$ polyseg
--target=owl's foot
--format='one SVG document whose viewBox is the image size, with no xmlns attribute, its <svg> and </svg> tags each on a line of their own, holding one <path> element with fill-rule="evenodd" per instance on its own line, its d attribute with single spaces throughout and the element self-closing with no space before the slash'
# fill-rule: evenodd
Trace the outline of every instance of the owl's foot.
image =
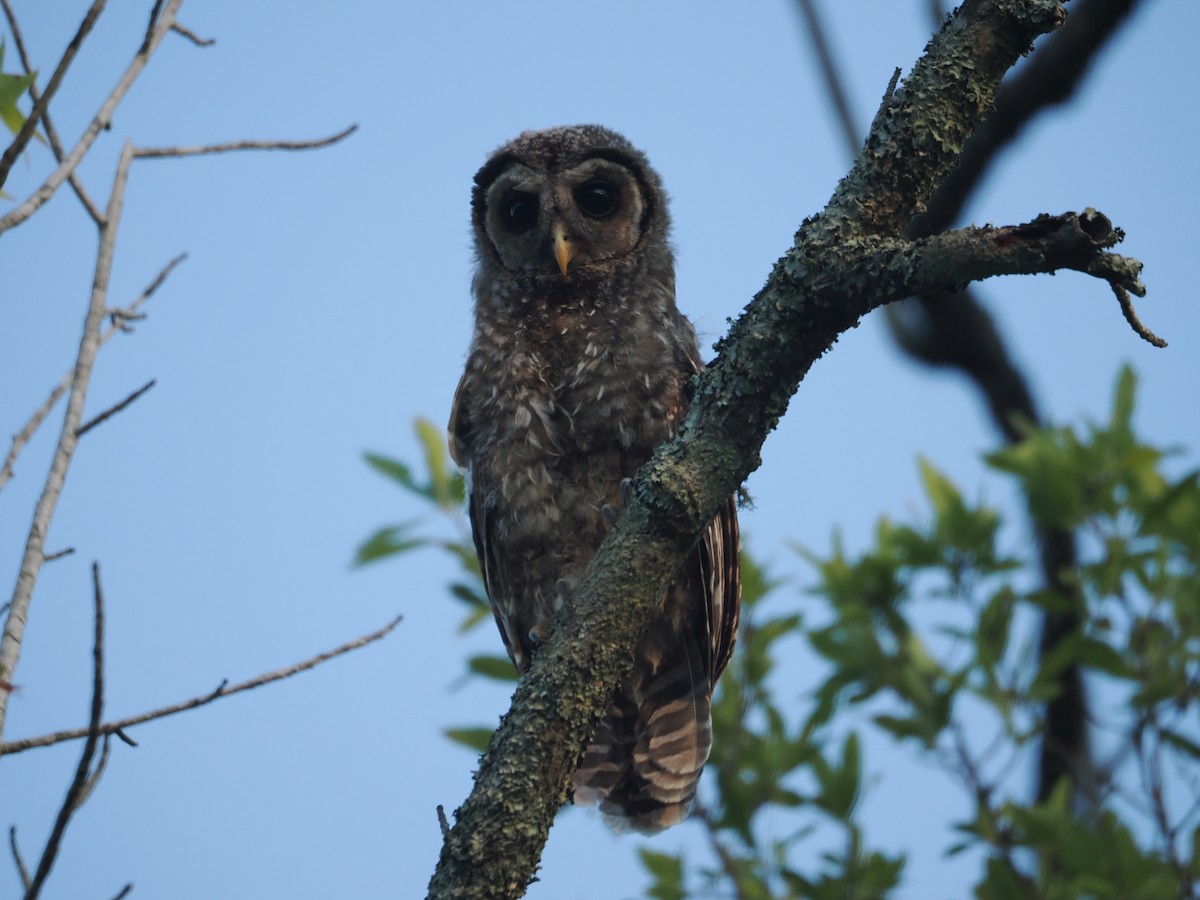
<svg viewBox="0 0 1200 900">
<path fill-rule="evenodd" d="M 536 629 L 532 629 L 527 633 L 527 638 L 529 646 L 530 655 L 537 653 L 545 642 L 547 638 Z"/>
<path fill-rule="evenodd" d="M 626 506 L 631 492 L 632 479 L 628 478 L 623 478 L 619 485 L 619 503 L 622 508 Z M 615 526 L 619 518 L 619 512 L 610 505 L 606 504 L 601 508 L 601 512 L 604 518 L 610 527 Z"/>
<path fill-rule="evenodd" d="M 556 611 L 562 607 L 564 603 L 568 602 L 572 595 L 572 588 L 569 582 L 564 579 L 559 579 L 556 583 L 555 588 L 557 595 L 555 606 Z"/>
</svg>

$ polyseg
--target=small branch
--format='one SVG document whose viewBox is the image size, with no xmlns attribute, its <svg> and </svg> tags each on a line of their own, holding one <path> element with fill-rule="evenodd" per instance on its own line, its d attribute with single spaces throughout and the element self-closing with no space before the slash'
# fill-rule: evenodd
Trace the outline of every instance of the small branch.
<svg viewBox="0 0 1200 900">
<path fill-rule="evenodd" d="M 75 553 L 76 551 L 74 547 L 67 547 L 65 549 L 44 555 L 43 562 L 52 562 L 71 555 Z"/>
<path fill-rule="evenodd" d="M 33 66 L 24 44 L 23 36 L 14 13 L 8 0 L 0 0 L 13 39 L 26 74 L 33 73 Z M 83 187 L 82 183 L 75 172 L 71 172 L 68 177 L 68 181 L 88 214 L 99 228 L 103 225 L 103 216 Z M 64 157 L 64 153 L 60 139 L 51 119 L 48 109 L 44 109 L 42 115 L 42 123 L 56 162 L 62 164 Z M 39 102 L 40 94 L 35 84 L 30 84 L 29 92 L 35 104 Z"/>
<path fill-rule="evenodd" d="M 137 745 L 123 733 L 123 729 L 206 705 L 219 699 L 284 679 L 313 668 L 327 661 L 375 642 L 388 635 L 402 620 L 404 616 L 398 616 L 382 628 L 286 668 L 263 674 L 229 687 L 225 680 L 213 691 L 175 704 L 138 715 L 100 725 L 97 732 L 102 735 L 115 734 L 127 743 Z M 47 746 L 87 736 L 89 729 L 72 729 L 34 738 L 24 739 L 0 744 L 0 756 L 19 753 L 30 749 Z"/>
<path fill-rule="evenodd" d="M 963 148 L 958 164 L 933 195 L 925 212 L 914 219 L 911 234 L 918 236 L 944 229 L 954 223 L 968 198 L 982 179 L 993 159 L 1020 134 L 1026 124 L 1044 109 L 1071 99 L 1093 61 L 1124 20 L 1136 10 L 1141 0 L 1079 0 L 1073 4 L 1065 25 L 1044 43 L 1011 78 L 1006 79 L 996 97 L 995 107 Z"/>
<path fill-rule="evenodd" d="M 61 430 L 52 458 L 51 465 L 30 526 L 0 645 L 0 679 L 12 682 L 19 660 L 32 592 L 44 560 L 44 544 L 78 441 L 77 435 L 88 388 L 100 343 L 100 328 L 106 305 L 117 227 L 120 221 L 133 146 L 126 144 L 119 160 L 105 217 L 105 224 L 100 233 L 91 294 Z M 5 725 L 9 693 L 0 691 L 0 738 Z"/>
<path fill-rule="evenodd" d="M 202 39 L 189 29 L 176 22 L 171 27 L 172 31 L 184 37 L 198 47 L 209 47 L 216 43 L 215 39 L 210 38 L 206 39 Z"/>
<path fill-rule="evenodd" d="M 41 97 L 35 101 L 31 112 L 13 141 L 0 157 L 0 188 L 4 185 L 12 166 L 32 137 L 40 120 L 50 101 L 57 91 L 70 65 L 106 4 L 106 0 L 94 0 L 51 76 Z"/>
<path fill-rule="evenodd" d="M 15 826 L 10 826 L 9 836 L 10 838 L 10 847 L 14 862 L 24 889 L 28 890 L 30 883 L 30 875 L 18 848 Z"/>
<path fill-rule="evenodd" d="M 172 23 L 183 0 L 167 0 L 161 14 L 151 18 L 154 26 L 113 90 L 102 104 L 75 146 L 43 184 L 21 204 L 0 218 L 0 233 L 24 222 L 52 196 L 83 159 L 101 131 L 109 125 L 114 111 L 142 71 Z"/>
<path fill-rule="evenodd" d="M 141 47 L 138 52 L 143 55 L 148 52 L 151 46 L 159 21 L 160 14 L 163 6 L 163 0 L 155 0 L 154 4 L 151 10 L 146 30 Z"/>
<path fill-rule="evenodd" d="M 90 716 L 86 742 L 74 775 L 30 884 L 26 891 L 25 900 L 36 900 L 54 864 L 63 835 L 72 816 L 86 799 L 100 773 L 104 762 L 94 775 L 90 775 L 91 763 L 99 738 L 103 706 L 104 672 L 104 610 L 98 563 L 93 563 L 92 570 L 95 617 L 93 652 L 93 685 Z"/>
<path fill-rule="evenodd" d="M 19 432 L 13 437 L 10 449 L 0 470 L 0 490 L 13 478 L 15 460 L 41 424 L 49 414 L 58 400 L 70 387 L 74 372 L 73 368 L 66 373 L 50 394 L 44 403 L 34 413 Z M 127 319 L 135 316 L 136 312 L 158 289 L 174 269 L 186 258 L 186 254 L 180 254 L 169 262 L 135 300 L 121 312 Z M 100 335 L 100 346 L 104 345 L 119 331 L 129 330 L 115 324 Z"/>
<path fill-rule="evenodd" d="M 350 136 L 358 130 L 358 124 L 353 124 L 337 133 L 324 138 L 302 141 L 266 140 L 245 140 L 219 144 L 183 147 L 137 148 L 134 153 L 136 158 L 150 159 L 159 158 L 174 158 L 222 153 L 243 150 L 302 150 L 322 148 L 336 143 Z"/>
<path fill-rule="evenodd" d="M 89 431 L 104 421 L 120 412 L 130 405 L 156 385 L 156 379 L 152 379 L 133 392 L 124 399 L 96 416 L 79 427 L 76 433 L 76 437 L 81 437 Z"/>
<path fill-rule="evenodd" d="M 444 842 L 450 838 L 450 827 L 443 805 L 438 804 L 436 808 L 437 816 L 442 837 Z M 15 844 L 14 851 L 15 853 Z"/>
<path fill-rule="evenodd" d="M 122 900 L 132 892 L 133 888 L 133 883 L 131 882 L 125 885 L 112 900 Z"/>
<path fill-rule="evenodd" d="M 1111 286 L 1126 320 L 1134 331 L 1145 340 L 1156 347 L 1163 348 L 1167 347 L 1167 342 L 1148 329 L 1140 321 L 1133 307 L 1131 299 L 1126 289 L 1116 283 L 1110 281 Z"/>
</svg>

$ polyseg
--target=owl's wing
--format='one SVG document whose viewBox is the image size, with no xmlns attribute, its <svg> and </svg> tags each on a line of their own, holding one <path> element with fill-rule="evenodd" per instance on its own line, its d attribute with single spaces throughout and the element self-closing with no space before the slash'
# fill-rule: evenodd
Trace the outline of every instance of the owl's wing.
<svg viewBox="0 0 1200 900">
<path fill-rule="evenodd" d="M 469 437 L 469 422 L 465 407 L 461 402 L 468 382 L 469 372 L 465 372 L 461 378 L 454 395 L 447 429 L 448 435 L 448 446 L 451 457 L 457 465 L 465 469 L 469 468 L 469 455 L 468 451 Z"/>
<path fill-rule="evenodd" d="M 702 602 L 707 613 L 711 654 L 709 672 L 710 684 L 715 684 L 731 658 L 735 643 L 740 619 L 740 537 L 736 506 L 736 496 L 731 496 L 723 505 L 696 547 L 696 555 L 700 568 L 698 586 L 703 595 Z"/>
<path fill-rule="evenodd" d="M 710 685 L 714 685 L 732 656 L 740 620 L 741 579 L 740 572 L 740 536 L 736 504 L 737 498 L 734 494 L 722 506 L 685 565 L 692 568 L 688 574 L 689 589 L 700 594 L 695 599 L 707 617 Z M 705 367 L 693 340 L 685 349 L 686 363 L 698 375 Z M 692 331 L 691 323 L 680 314 L 680 327 Z"/>
<path fill-rule="evenodd" d="M 486 501 L 486 493 L 473 476 L 470 452 L 471 430 L 466 404 L 461 401 L 467 388 L 469 373 L 465 373 L 460 380 L 453 399 L 448 428 L 448 441 L 450 454 L 455 463 L 467 471 L 467 509 L 478 562 L 486 594 L 490 601 L 494 617 L 511 659 L 519 671 L 523 671 L 529 664 L 519 636 L 519 630 L 501 599 L 509 595 L 503 581 L 504 569 L 498 562 L 496 555 L 492 514 Z"/>
</svg>

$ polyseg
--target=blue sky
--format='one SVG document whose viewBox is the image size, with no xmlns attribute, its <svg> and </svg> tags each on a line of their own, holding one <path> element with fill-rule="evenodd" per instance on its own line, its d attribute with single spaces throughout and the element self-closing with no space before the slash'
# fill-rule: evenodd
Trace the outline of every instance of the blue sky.
<svg viewBox="0 0 1200 900">
<path fill-rule="evenodd" d="M 102 204 L 124 138 L 143 146 L 322 136 L 357 121 L 361 131 L 340 146 L 309 154 L 250 154 L 134 164 L 117 248 L 110 302 L 125 304 L 179 251 L 190 255 L 146 309 L 150 318 L 103 349 L 87 405 L 95 413 L 155 377 L 155 390 L 83 441 L 47 544 L 79 551 L 45 569 L 38 584 L 5 736 L 10 740 L 84 723 L 90 686 L 90 561 L 101 561 L 108 602 L 108 716 L 130 715 L 289 663 L 406 615 L 387 641 L 282 684 L 135 730 L 139 749 L 117 745 L 99 790 L 74 821 L 45 897 L 107 896 L 132 879 L 137 897 L 421 897 L 440 844 L 434 806 L 456 807 L 468 792 L 474 758 L 440 736 L 445 726 L 494 722 L 508 703 L 503 687 L 459 682 L 467 653 L 500 651 L 491 629 L 458 638 L 459 605 L 445 593 L 450 563 L 429 553 L 357 571 L 349 566 L 356 544 L 377 526 L 424 513 L 360 461 L 366 449 L 415 460 L 414 416 L 444 422 L 470 333 L 469 179 L 493 148 L 526 128 L 592 121 L 618 129 L 646 151 L 672 193 L 680 304 L 709 346 L 757 289 L 803 217 L 821 209 L 848 164 L 792 4 L 555 4 L 225 3 L 185 4 L 180 21 L 218 44 L 202 51 L 175 37 L 160 49 L 80 172 Z M 1186 105 L 1200 72 L 1193 50 L 1200 5 L 1158 0 L 1104 53 L 1079 103 L 1044 117 L 997 165 L 966 217 L 1001 224 L 1093 205 L 1129 233 L 1123 251 L 1146 262 L 1142 319 L 1172 344 L 1159 352 L 1131 334 L 1106 286 L 1075 274 L 988 282 L 981 290 L 1047 411 L 1058 420 L 1105 416 L 1117 368 L 1128 361 L 1141 375 L 1139 426 L 1159 443 L 1200 449 L 1200 357 L 1188 209 L 1198 192 L 1196 118 Z M 959 381 L 913 368 L 890 345 L 881 320 L 872 315 L 812 369 L 748 484 L 758 508 L 742 518 L 751 547 L 796 584 L 784 599 L 804 609 L 812 576 L 786 548 L 789 540 L 824 549 L 836 525 L 851 548 L 863 547 L 875 517 L 920 511 L 915 455 L 927 454 L 972 495 L 1009 503 L 1008 485 L 984 477 L 980 457 L 996 440 L 977 399 Z M 5 318 L 0 333 L 0 429 L 16 431 L 74 359 L 94 261 L 94 227 L 65 188 L 38 216 L 0 239 Z M 867 838 L 911 854 L 903 897 L 962 897 L 977 862 L 939 856 L 965 803 L 933 767 L 868 744 Z M 823 4 L 864 130 L 895 66 L 908 70 L 930 36 L 924 0 Z M 609 833 L 591 811 L 565 810 L 553 829 L 533 898 L 635 897 L 646 885 L 629 840 Z M 51 109 L 65 141 L 74 142 L 139 43 L 149 4 L 118 3 L 104 13 Z M 80 749 L 74 743 L 0 760 L 1 825 L 15 824 L 27 858 L 40 849 Z M 0 499 L 0 579 L 11 585 L 57 427 L 52 421 L 25 451 Z M 88 4 L 14 3 L 44 82 Z M 23 198 L 46 177 L 50 153 L 34 145 L 5 188 Z M 653 841 L 663 851 L 699 847 L 699 828 L 688 824 Z M 804 659 L 791 664 L 785 689 L 799 698 L 816 672 Z M 0 896 L 17 890 L 12 868 L 0 862 Z"/>
</svg>

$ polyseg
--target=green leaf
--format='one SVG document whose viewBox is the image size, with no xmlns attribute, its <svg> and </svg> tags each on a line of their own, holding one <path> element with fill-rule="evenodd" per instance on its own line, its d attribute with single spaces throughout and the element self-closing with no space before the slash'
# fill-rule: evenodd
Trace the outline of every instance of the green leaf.
<svg viewBox="0 0 1200 900">
<path fill-rule="evenodd" d="M 927 495 L 936 513 L 943 516 L 954 509 L 963 506 L 961 495 L 956 486 L 925 457 L 919 457 L 918 462 L 921 478 Z"/>
<path fill-rule="evenodd" d="M 415 493 L 423 494 L 425 490 L 416 483 L 409 466 L 399 460 L 376 453 L 368 452 L 362 454 L 366 462 L 379 473 L 395 481 L 406 489 Z"/>
<path fill-rule="evenodd" d="M 654 880 L 646 896 L 659 900 L 683 900 L 686 896 L 683 881 L 683 862 L 681 857 L 653 851 L 639 846 L 638 851 L 642 864 Z"/>
<path fill-rule="evenodd" d="M 415 523 L 408 522 L 379 529 L 364 542 L 357 550 L 352 564 L 357 567 L 423 546 L 428 543 L 425 539 L 406 537 L 407 533 Z"/>
<path fill-rule="evenodd" d="M 443 509 L 449 509 L 462 505 L 465 499 L 465 485 L 463 477 L 456 471 L 452 471 L 446 447 L 446 437 L 444 429 L 440 428 L 427 419 L 418 418 L 415 423 L 415 431 L 424 453 L 426 467 L 430 477 L 428 496 Z"/>
<path fill-rule="evenodd" d="M 454 742 L 481 753 L 487 749 L 493 730 L 485 727 L 467 727 L 465 728 L 446 728 L 443 733 L 446 737 Z"/>
<path fill-rule="evenodd" d="M 518 680 L 519 676 L 511 661 L 506 657 L 491 655 L 475 655 L 468 660 L 468 669 L 474 674 L 501 681 L 514 682 Z"/>
<path fill-rule="evenodd" d="M 25 124 L 26 118 L 17 107 L 17 101 L 25 94 L 36 77 L 36 71 L 23 75 L 0 73 L 0 118 L 15 136 Z M 0 66 L 3 65 L 5 42 L 0 37 Z"/>
</svg>

